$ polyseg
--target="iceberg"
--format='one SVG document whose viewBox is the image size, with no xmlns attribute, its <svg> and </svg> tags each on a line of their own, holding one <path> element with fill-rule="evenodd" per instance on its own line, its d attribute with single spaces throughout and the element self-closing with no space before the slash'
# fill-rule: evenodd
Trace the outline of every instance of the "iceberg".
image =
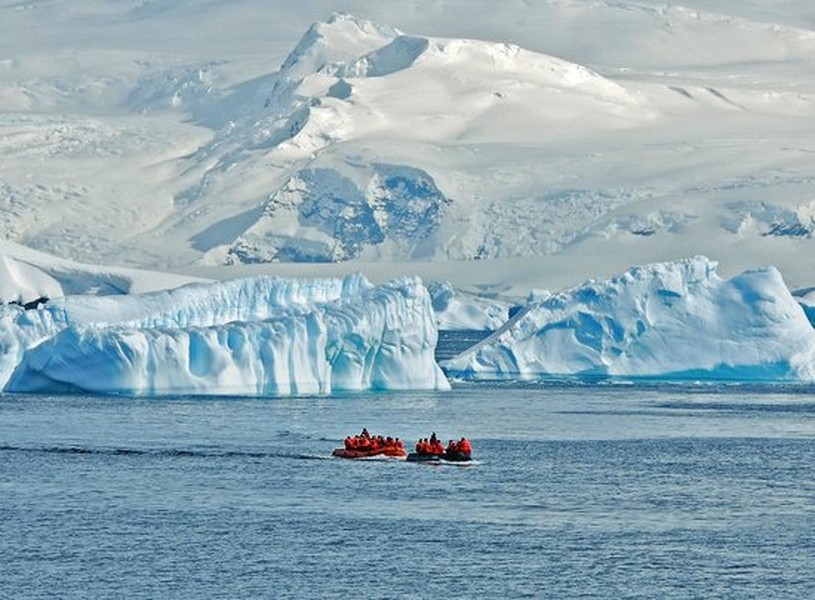
<svg viewBox="0 0 815 600">
<path fill-rule="evenodd" d="M 510 304 L 501 300 L 480 297 L 458 291 L 454 288 L 450 282 L 446 280 L 430 283 L 428 287 L 437 321 L 440 330 L 457 331 L 464 330 L 487 331 L 495 330 L 502 326 L 509 318 Z"/>
<path fill-rule="evenodd" d="M 803 290 L 796 293 L 794 295 L 804 311 L 811 324 L 815 327 L 815 291 L 809 289 Z"/>
<path fill-rule="evenodd" d="M 418 389 L 449 389 L 449 384 L 433 357 L 438 334 L 429 294 L 417 277 L 406 277 L 376 287 L 359 274 L 341 279 L 288 279 L 260 277 L 210 284 L 194 284 L 161 292 L 115 296 L 67 296 L 27 311 L 11 305 L 0 308 L 0 383 L 7 392 L 84 392 L 138 395 L 187 394 L 222 395 L 253 395 L 328 394 L 336 391 Z"/>
<path fill-rule="evenodd" d="M 727 280 L 716 274 L 717 263 L 701 256 L 683 260 L 636 267 L 622 275 L 605 281 L 591 281 L 564 292 L 544 296 L 531 301 L 503 327 L 477 345 L 443 363 L 447 373 L 466 378 L 560 376 L 618 376 L 684 380 L 815 381 L 815 330 L 785 284 L 779 272 L 773 267 L 748 271 Z"/>
</svg>

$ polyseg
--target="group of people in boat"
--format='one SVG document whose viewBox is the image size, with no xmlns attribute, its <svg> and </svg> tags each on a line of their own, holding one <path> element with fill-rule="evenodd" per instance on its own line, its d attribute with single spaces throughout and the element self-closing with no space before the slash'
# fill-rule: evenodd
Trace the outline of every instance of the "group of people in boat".
<svg viewBox="0 0 815 600">
<path fill-rule="evenodd" d="M 371 435 L 365 427 L 360 434 L 346 437 L 344 441 L 344 449 L 338 449 L 334 451 L 334 455 L 349 458 L 365 457 L 380 454 L 401 457 L 406 455 L 403 442 L 397 437 L 378 435 Z M 421 460 L 436 460 L 440 458 L 457 461 L 471 461 L 472 449 L 470 441 L 463 437 L 459 440 L 449 440 L 446 448 L 434 431 L 429 438 L 421 438 L 415 445 L 415 457 Z M 409 455 L 408 460 L 412 460 Z"/>
<path fill-rule="evenodd" d="M 402 441 L 398 438 L 392 438 L 391 436 L 371 435 L 365 427 L 359 435 L 345 437 L 344 444 L 346 450 L 352 450 L 375 453 L 379 451 L 392 449 L 395 450 L 403 451 L 404 445 Z"/>
<path fill-rule="evenodd" d="M 472 447 L 470 441 L 464 437 L 457 441 L 450 439 L 446 447 L 442 443 L 433 432 L 429 438 L 420 438 L 415 447 L 416 454 L 420 456 L 435 456 L 451 458 L 455 458 L 459 460 L 469 460 L 472 454 Z"/>
</svg>

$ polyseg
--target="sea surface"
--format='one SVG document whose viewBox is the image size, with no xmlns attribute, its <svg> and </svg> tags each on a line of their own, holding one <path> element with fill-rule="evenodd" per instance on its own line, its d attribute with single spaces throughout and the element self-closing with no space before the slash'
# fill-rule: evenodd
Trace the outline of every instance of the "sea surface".
<svg viewBox="0 0 815 600">
<path fill-rule="evenodd" d="M 0 598 L 630 598 L 815 598 L 815 389 L 793 386 L 626 384 L 563 382 L 456 383 L 450 393 L 372 393 L 275 399 L 141 398 L 82 396 L 0 395 Z M 471 466 L 433 466 L 386 460 L 352 461 L 329 457 L 333 448 L 364 426 L 372 432 L 399 436 L 411 443 L 435 431 L 443 440 L 464 435 L 473 440 L 476 463 Z"/>
</svg>

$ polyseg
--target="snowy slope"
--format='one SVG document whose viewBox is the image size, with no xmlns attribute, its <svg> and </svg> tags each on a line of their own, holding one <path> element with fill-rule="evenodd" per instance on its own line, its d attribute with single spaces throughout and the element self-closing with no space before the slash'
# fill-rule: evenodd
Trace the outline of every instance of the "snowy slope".
<svg viewBox="0 0 815 600">
<path fill-rule="evenodd" d="M 364 270 L 382 282 L 394 274 L 421 271 L 425 280 L 444 279 L 474 292 L 485 287 L 522 297 L 533 287 L 555 288 L 652 260 L 671 260 L 702 252 L 718 260 L 725 275 L 756 265 L 775 264 L 792 287 L 810 286 L 815 278 L 815 266 L 798 258 L 812 252 L 814 104 L 815 11 L 808 1 L 624 2 L 506 2 L 499 9 L 485 0 L 295 3 L 256 0 L 170 1 L 55 0 L 47 3 L 0 2 L 0 234 L 7 239 L 82 262 L 178 271 L 219 278 L 268 272 L 291 273 L 288 266 L 264 261 L 354 261 L 356 265 L 301 268 L 312 275 Z"/>
<path fill-rule="evenodd" d="M 144 293 L 178 287 L 201 280 L 194 278 L 166 273 L 114 267 L 87 265 L 59 258 L 21 246 L 12 242 L 0 241 L 0 305 L 11 302 L 28 303 L 40 298 L 54 299 L 70 295 L 119 295 Z"/>
</svg>

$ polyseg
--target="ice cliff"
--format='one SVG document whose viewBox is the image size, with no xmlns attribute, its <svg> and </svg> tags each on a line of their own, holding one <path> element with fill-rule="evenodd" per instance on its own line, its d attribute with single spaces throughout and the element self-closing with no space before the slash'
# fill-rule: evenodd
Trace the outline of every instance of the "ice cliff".
<svg viewBox="0 0 815 600">
<path fill-rule="evenodd" d="M 716 274 L 716 264 L 701 256 L 687 260 L 636 267 L 621 276 L 605 281 L 591 281 L 573 289 L 533 300 L 504 327 L 481 343 L 444 364 L 448 371 L 464 377 L 528 377 L 558 375 L 648 377 L 668 379 L 725 379 L 763 381 L 815 381 L 815 332 L 800 305 L 795 301 L 775 268 L 748 271 L 727 280 Z"/>
<path fill-rule="evenodd" d="M 434 359 L 437 332 L 429 294 L 418 278 L 405 278 L 375 287 L 360 275 L 337 279 L 298 279 L 254 278 L 214 284 L 196 284 L 169 291 L 129 296 L 69 296 L 29 311 L 17 306 L 0 307 L 0 383 L 7 392 L 85 392 L 159 395 L 166 394 L 251 395 L 325 394 L 345 390 L 446 389 L 449 385 Z"/>
</svg>

